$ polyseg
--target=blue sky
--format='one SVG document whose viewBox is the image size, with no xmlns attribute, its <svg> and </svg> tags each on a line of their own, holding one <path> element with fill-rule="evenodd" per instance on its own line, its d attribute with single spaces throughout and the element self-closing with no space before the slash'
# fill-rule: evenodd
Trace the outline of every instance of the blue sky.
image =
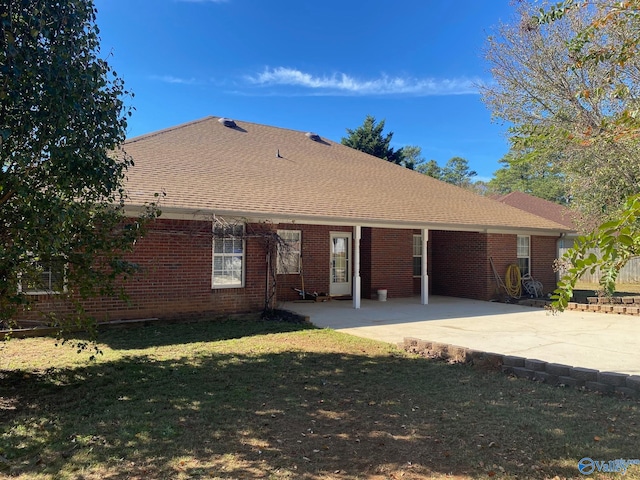
<svg viewBox="0 0 640 480">
<path fill-rule="evenodd" d="M 129 138 L 211 115 L 312 132 L 339 142 L 349 128 L 361 126 L 367 113 L 385 122 L 385 132 L 394 131 L 393 146 L 419 145 L 426 160 L 434 159 L 442 166 L 453 156 L 465 157 L 481 179 L 490 178 L 508 149 L 504 126 L 491 122 L 491 115 L 479 98 L 476 84 L 492 80 L 481 53 L 487 36 L 498 22 L 513 18 L 509 0 L 326 0 L 319 2 L 300 0 L 96 0 L 103 54 L 135 95 L 128 103 L 136 108 L 129 124 Z"/>
</svg>

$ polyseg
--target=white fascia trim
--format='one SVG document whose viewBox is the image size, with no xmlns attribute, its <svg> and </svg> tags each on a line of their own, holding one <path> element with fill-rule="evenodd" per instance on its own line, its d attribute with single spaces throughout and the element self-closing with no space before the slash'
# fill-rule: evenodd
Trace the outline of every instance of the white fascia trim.
<svg viewBox="0 0 640 480">
<path fill-rule="evenodd" d="M 514 234 L 522 236 L 548 236 L 559 237 L 565 232 L 561 230 L 553 231 L 538 229 L 524 228 L 502 229 L 488 228 L 484 230 L 483 229 L 483 233 L 492 234 Z"/>
<path fill-rule="evenodd" d="M 161 218 L 176 220 L 211 220 L 216 216 L 226 218 L 242 219 L 248 222 L 268 222 L 274 224 L 345 226 L 351 227 L 355 225 L 363 227 L 402 229 L 416 229 L 420 230 L 426 228 L 430 230 L 454 231 L 530 235 L 559 237 L 563 233 L 569 232 L 569 230 L 552 230 L 512 227 L 500 227 L 496 228 L 485 225 L 468 225 L 437 223 L 427 223 L 399 221 L 386 221 L 367 218 L 347 218 L 320 216 L 302 215 L 267 214 L 250 212 L 196 209 L 190 209 L 175 207 L 164 207 L 160 206 Z M 143 212 L 143 208 L 138 206 L 126 206 L 124 215 L 132 217 L 138 216 Z"/>
</svg>

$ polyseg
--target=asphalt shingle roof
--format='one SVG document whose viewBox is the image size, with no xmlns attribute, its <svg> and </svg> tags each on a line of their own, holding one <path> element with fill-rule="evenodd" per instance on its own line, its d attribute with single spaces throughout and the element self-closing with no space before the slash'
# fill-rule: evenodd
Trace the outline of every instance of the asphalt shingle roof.
<svg viewBox="0 0 640 480">
<path fill-rule="evenodd" d="M 494 197 L 497 201 L 545 218 L 565 226 L 567 228 L 573 230 L 577 230 L 576 214 L 569 208 L 559 204 L 518 191 L 515 191 L 503 196 Z"/>
<path fill-rule="evenodd" d="M 303 132 L 239 121 L 234 128 L 224 126 L 216 116 L 203 119 L 128 140 L 123 147 L 134 160 L 135 166 L 129 169 L 127 185 L 130 205 L 139 205 L 152 200 L 155 192 L 167 193 L 161 204 L 163 211 L 200 212 L 261 218 L 276 217 L 308 222 L 331 219 L 362 225 L 384 225 L 409 227 L 477 229 L 524 229 L 556 232 L 568 230 L 564 226 L 377 158 L 323 138 L 315 142 Z"/>
</svg>

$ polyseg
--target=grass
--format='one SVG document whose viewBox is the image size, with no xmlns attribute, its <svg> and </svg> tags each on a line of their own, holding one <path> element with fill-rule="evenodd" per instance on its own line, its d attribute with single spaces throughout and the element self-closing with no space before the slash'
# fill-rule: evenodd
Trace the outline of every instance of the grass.
<svg viewBox="0 0 640 480">
<path fill-rule="evenodd" d="M 21 479 L 220 479 L 243 478 L 294 479 L 379 479 L 584 478 L 576 468 L 581 457 L 603 460 L 638 459 L 640 402 L 548 386 L 459 365 L 450 365 L 411 356 L 389 345 L 303 325 L 261 321 L 229 321 L 105 331 L 99 339 L 103 353 L 94 361 L 50 339 L 13 340 L 0 344 L 0 476 Z M 640 479 L 640 466 L 631 466 L 624 479 Z M 596 472 L 588 478 L 613 478 Z"/>
<path fill-rule="evenodd" d="M 616 283 L 616 291 L 617 293 L 634 295 L 632 294 L 640 294 L 640 283 Z M 595 291 L 601 288 L 598 284 L 593 283 L 589 282 L 585 282 L 579 281 L 576 285 L 576 289 L 589 290 L 593 290 Z"/>
<path fill-rule="evenodd" d="M 598 292 L 601 288 L 600 285 L 589 282 L 578 281 L 574 291 L 574 301 L 581 303 L 587 303 L 587 297 L 591 297 L 598 296 Z M 621 283 L 616 285 L 616 290 L 613 295 L 619 297 L 626 296 L 631 296 L 640 295 L 640 283 Z"/>
</svg>

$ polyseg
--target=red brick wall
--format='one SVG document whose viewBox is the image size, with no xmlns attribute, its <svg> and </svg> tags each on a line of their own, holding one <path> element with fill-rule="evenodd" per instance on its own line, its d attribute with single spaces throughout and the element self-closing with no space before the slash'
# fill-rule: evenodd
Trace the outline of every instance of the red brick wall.
<svg viewBox="0 0 640 480">
<path fill-rule="evenodd" d="M 482 299 L 503 298 L 505 294 L 504 289 L 499 289 L 492 269 L 488 258 L 492 258 L 495 268 L 503 282 L 506 282 L 505 277 L 508 266 L 512 264 L 517 264 L 517 235 L 497 234 L 487 234 L 487 255 L 486 259 L 488 270 L 486 280 L 486 292 L 484 297 L 478 297 Z"/>
<path fill-rule="evenodd" d="M 557 276 L 553 269 L 553 264 L 557 257 L 557 237 L 537 236 L 531 236 L 531 274 L 533 278 L 543 284 L 545 294 L 553 292 L 556 288 Z"/>
<path fill-rule="evenodd" d="M 372 279 L 371 262 L 368 260 L 371 258 L 372 246 L 372 228 L 363 226 L 361 234 L 361 293 L 361 298 L 374 298 L 373 295 L 377 298 L 377 294 L 375 290 L 372 291 Z"/>
<path fill-rule="evenodd" d="M 139 241 L 130 259 L 140 265 L 142 272 L 127 281 L 126 289 L 130 297 L 130 303 L 111 298 L 93 299 L 86 303 L 86 310 L 99 319 L 172 318 L 258 311 L 264 307 L 266 283 L 266 253 L 262 240 L 250 234 L 268 227 L 258 224 L 248 225 L 245 253 L 245 288 L 211 289 L 212 247 L 211 223 L 207 221 L 192 221 L 159 219 L 154 223 L 146 237 Z M 492 256 L 497 271 L 503 279 L 508 265 L 516 262 L 516 235 L 485 234 L 470 232 L 430 231 L 428 267 L 430 290 L 433 294 L 483 299 L 495 298 L 496 285 L 488 258 Z M 361 244 L 362 298 L 377 298 L 377 288 L 387 288 L 389 298 L 407 297 L 419 292 L 419 279 L 413 279 L 413 230 L 363 228 Z M 353 232 L 351 227 L 282 224 L 277 228 L 302 230 L 302 253 L 305 290 L 329 292 L 329 253 L 330 231 Z M 551 268 L 556 255 L 556 237 L 531 236 L 532 275 L 544 284 L 546 293 L 555 289 L 555 274 Z M 278 275 L 278 300 L 294 300 L 300 297 L 291 287 L 301 288 L 300 274 Z M 18 318 L 33 318 L 39 311 L 64 311 L 65 306 L 57 304 L 48 295 L 37 298 L 36 311 L 23 314 Z"/>
<path fill-rule="evenodd" d="M 266 254 L 260 241 L 250 236 L 246 239 L 245 254 L 245 288 L 211 289 L 212 246 L 211 222 L 157 219 L 145 237 L 137 242 L 135 250 L 128 258 L 140 266 L 142 271 L 128 280 L 125 287 L 129 297 L 128 304 L 116 298 L 98 298 L 88 300 L 85 304 L 86 310 L 100 320 L 147 318 L 151 317 L 172 318 L 258 311 L 263 308 L 266 282 L 265 270 Z M 38 298 L 37 311 L 64 311 L 64 306 L 45 295 Z M 19 318 L 34 317 L 36 313 L 21 314 Z"/>
<path fill-rule="evenodd" d="M 306 291 L 322 293 L 328 293 L 330 280 L 330 232 L 353 232 L 353 228 L 349 227 L 314 225 L 300 225 L 282 224 L 277 226 L 278 229 L 300 230 L 302 241 L 302 276 L 304 280 L 304 286 Z M 291 301 L 300 298 L 299 294 L 293 288 L 301 289 L 302 283 L 301 274 L 282 274 L 277 276 L 278 289 L 277 294 L 279 301 Z M 351 275 L 353 275 L 353 264 Z"/>
<path fill-rule="evenodd" d="M 503 296 L 503 291 L 498 290 L 496 280 L 488 258 L 492 258 L 495 268 L 504 283 L 508 265 L 517 263 L 517 235 L 499 234 L 487 234 L 467 232 L 433 231 L 429 243 L 431 268 L 429 270 L 432 294 L 487 300 Z M 555 288 L 555 274 L 552 267 L 556 254 L 556 237 L 531 236 L 531 265 L 533 278 L 542 282 L 546 293 Z"/>
<path fill-rule="evenodd" d="M 383 288 L 388 290 L 388 298 L 396 298 L 409 297 L 413 295 L 413 269 L 412 265 L 413 259 L 412 247 L 413 243 L 413 230 L 372 228 L 367 230 L 367 242 L 370 246 L 370 257 L 362 259 L 363 271 L 366 271 L 367 283 L 363 281 L 362 298 L 377 298 L 377 290 Z"/>
<path fill-rule="evenodd" d="M 412 257 L 412 230 L 362 228 L 362 236 L 360 245 L 362 298 L 377 298 L 377 288 L 387 288 L 389 298 L 413 296 Z M 329 292 L 330 232 L 341 231 L 353 233 L 353 228 L 347 227 L 309 225 L 293 225 L 288 224 L 277 226 L 281 229 L 302 230 L 303 269 L 305 289 L 310 291 Z M 278 300 L 294 300 L 300 297 L 291 287 L 301 288 L 300 274 L 278 275 Z"/>
<path fill-rule="evenodd" d="M 439 231 L 432 231 L 429 247 L 432 251 L 431 272 L 432 294 L 470 298 L 485 298 L 487 294 L 487 265 L 488 261 L 486 257 L 487 245 L 487 236 L 481 233 L 467 232 Z"/>
<path fill-rule="evenodd" d="M 259 240 L 251 235 L 253 228 L 261 229 L 261 225 L 246 225 L 247 237 L 245 244 L 245 288 L 211 288 L 212 249 L 211 223 L 206 221 L 161 220 L 153 230 L 137 246 L 133 259 L 141 264 L 144 273 L 128 284 L 127 288 L 136 307 L 135 316 L 181 316 L 200 312 L 221 314 L 246 312 L 259 310 L 263 307 L 266 279 L 265 272 L 266 254 Z M 129 316 L 129 308 L 115 312 L 118 317 Z"/>
<path fill-rule="evenodd" d="M 125 288 L 129 296 L 129 303 L 115 298 L 95 298 L 85 302 L 86 311 L 100 320 L 132 319 L 156 317 L 163 318 L 176 318 L 257 311 L 263 309 L 267 282 L 266 271 L 266 251 L 263 240 L 255 233 L 270 227 L 260 224 L 248 224 L 245 250 L 245 288 L 211 289 L 212 246 L 211 223 L 207 221 L 195 221 L 158 219 L 151 227 L 146 237 L 139 240 L 129 259 L 141 267 L 140 272 L 127 280 Z M 389 298 L 411 296 L 413 292 L 412 261 L 412 230 L 363 228 L 361 244 L 361 272 L 364 298 L 377 298 L 377 288 L 387 288 Z M 329 292 L 330 233 L 335 231 L 354 232 L 351 227 L 282 224 L 272 228 L 302 230 L 302 266 L 306 291 Z M 277 275 L 277 301 L 296 300 L 300 295 L 291 289 L 302 287 L 301 276 L 297 274 Z M 37 299 L 38 310 L 45 312 L 54 311 L 63 312 L 67 308 L 44 294 Z M 38 312 L 27 312 L 19 318 L 36 318 Z"/>
</svg>

